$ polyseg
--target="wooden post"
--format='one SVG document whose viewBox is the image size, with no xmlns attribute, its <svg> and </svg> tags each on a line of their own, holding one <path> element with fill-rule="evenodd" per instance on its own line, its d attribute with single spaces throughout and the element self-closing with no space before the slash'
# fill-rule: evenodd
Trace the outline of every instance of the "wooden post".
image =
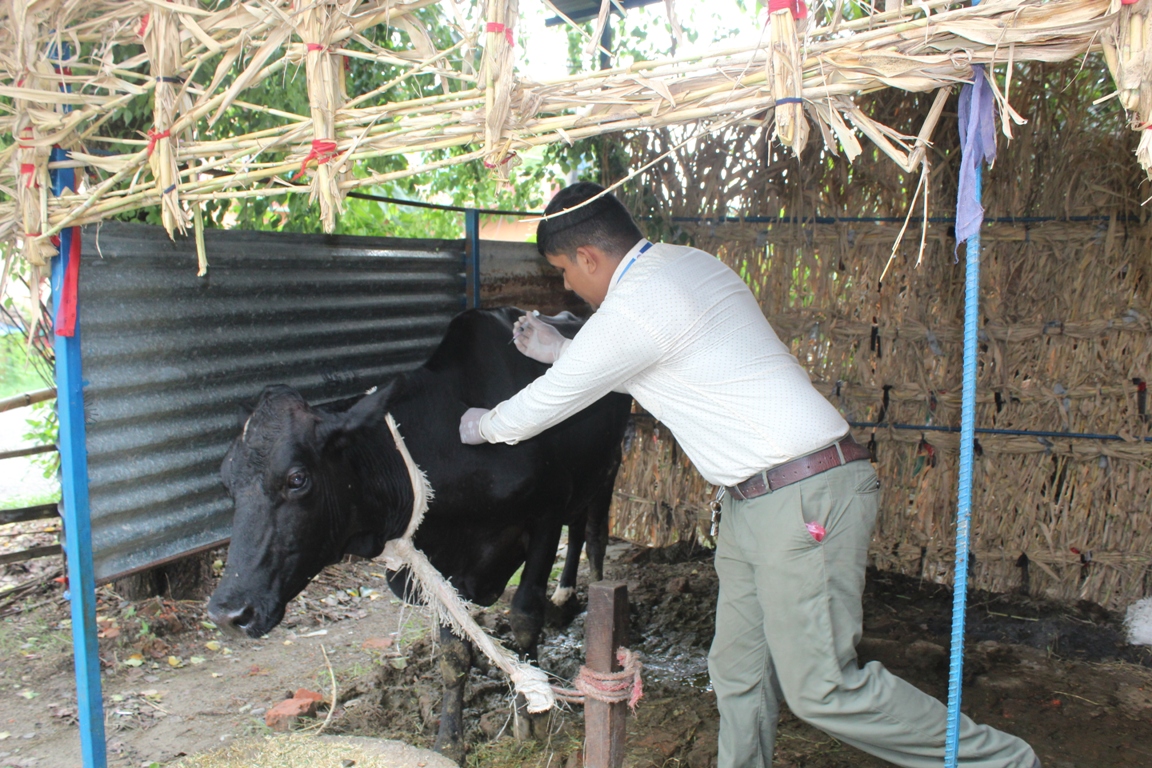
<svg viewBox="0 0 1152 768">
<path fill-rule="evenodd" d="M 586 664 L 592 671 L 604 673 L 620 671 L 615 651 L 628 642 L 628 608 L 627 585 L 622 582 L 601 581 L 590 586 L 589 590 L 586 638 Z M 625 702 L 610 704 L 589 699 L 585 700 L 585 768 L 618 768 L 622 767 L 625 748 L 625 720 L 627 711 Z"/>
</svg>

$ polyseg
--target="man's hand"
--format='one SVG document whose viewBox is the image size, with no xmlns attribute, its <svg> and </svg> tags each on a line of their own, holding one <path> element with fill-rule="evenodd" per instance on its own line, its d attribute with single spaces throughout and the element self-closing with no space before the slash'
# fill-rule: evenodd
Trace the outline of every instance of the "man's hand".
<svg viewBox="0 0 1152 768">
<path fill-rule="evenodd" d="M 570 340 L 561 335 L 554 327 L 540 320 L 533 314 L 527 314 L 515 322 L 513 330 L 513 340 L 518 350 L 525 355 L 542 363 L 551 364 L 557 361 L 569 345 Z"/>
<path fill-rule="evenodd" d="M 479 445 L 488 442 L 481 434 L 480 429 L 480 419 L 491 409 L 477 408 L 469 408 L 463 415 L 460 421 L 459 428 L 460 439 L 462 443 L 470 445 Z"/>
</svg>

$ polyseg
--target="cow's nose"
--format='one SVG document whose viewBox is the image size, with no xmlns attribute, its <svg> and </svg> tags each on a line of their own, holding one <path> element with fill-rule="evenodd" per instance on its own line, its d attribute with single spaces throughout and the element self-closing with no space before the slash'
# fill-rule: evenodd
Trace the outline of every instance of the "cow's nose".
<svg viewBox="0 0 1152 768">
<path fill-rule="evenodd" d="M 221 611 L 212 616 L 217 625 L 224 629 L 239 633 L 246 633 L 249 626 L 253 620 L 254 616 L 254 608 L 250 605 L 246 605 L 241 608 Z"/>
</svg>

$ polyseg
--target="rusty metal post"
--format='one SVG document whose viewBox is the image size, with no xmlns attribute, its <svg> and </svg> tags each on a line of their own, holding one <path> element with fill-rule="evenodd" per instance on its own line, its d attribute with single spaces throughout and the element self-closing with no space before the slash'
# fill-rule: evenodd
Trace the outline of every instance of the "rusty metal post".
<svg viewBox="0 0 1152 768">
<path fill-rule="evenodd" d="M 592 671 L 604 673 L 620 671 L 615 651 L 628 642 L 628 608 L 627 585 L 622 582 L 601 581 L 590 586 L 589 590 L 586 638 L 586 664 Z M 622 767 L 625 748 L 625 723 L 627 704 L 623 702 L 612 704 L 586 699 L 585 704 L 585 768 L 618 768 Z"/>
</svg>

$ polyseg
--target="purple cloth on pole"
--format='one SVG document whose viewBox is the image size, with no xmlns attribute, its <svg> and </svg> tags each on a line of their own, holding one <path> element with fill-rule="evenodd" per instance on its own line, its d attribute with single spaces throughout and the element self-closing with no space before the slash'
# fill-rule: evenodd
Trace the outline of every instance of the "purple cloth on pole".
<svg viewBox="0 0 1152 768">
<path fill-rule="evenodd" d="M 996 157 L 995 120 L 993 92 L 985 79 L 984 65 L 974 65 L 974 83 L 964 85 L 961 90 L 958 103 L 959 125 L 962 154 L 958 188 L 955 233 L 957 246 L 979 231 L 983 221 L 984 211 L 979 198 L 979 185 L 977 181 L 977 171 L 982 161 L 992 162 Z"/>
</svg>

